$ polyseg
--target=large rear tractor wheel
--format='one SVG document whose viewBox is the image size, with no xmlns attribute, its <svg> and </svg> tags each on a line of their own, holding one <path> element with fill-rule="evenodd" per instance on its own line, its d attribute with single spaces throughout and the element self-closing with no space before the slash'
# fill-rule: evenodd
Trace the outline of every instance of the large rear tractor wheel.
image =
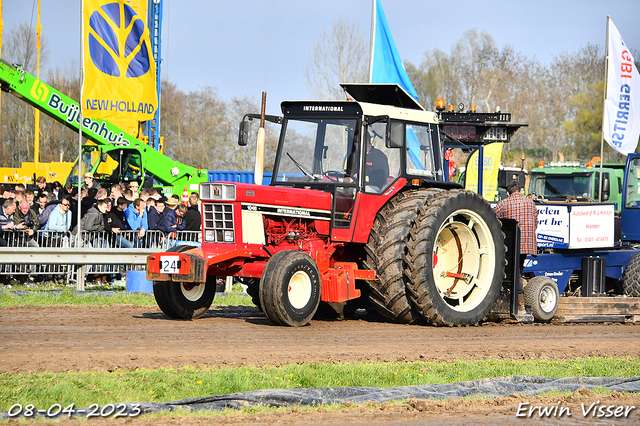
<svg viewBox="0 0 640 426">
<path fill-rule="evenodd" d="M 285 250 L 277 253 L 271 257 L 265 266 L 259 288 L 259 301 L 263 311 L 269 320 L 278 325 L 297 326 L 303 326 L 308 324 L 317 310 L 320 301 L 321 281 L 319 270 L 314 260 L 306 253 L 290 250 Z"/>
<path fill-rule="evenodd" d="M 412 229 L 407 247 L 406 262 L 407 289 L 412 304 L 425 320 L 431 324 L 453 326 L 476 325 L 488 314 L 498 298 L 504 275 L 505 257 L 505 248 L 501 225 L 490 205 L 474 192 L 456 189 L 440 193 L 428 201 L 419 211 Z"/>
<path fill-rule="evenodd" d="M 623 294 L 627 296 L 634 297 L 640 297 L 640 254 L 636 254 L 629 262 L 626 267 L 624 272 L 623 279 Z"/>
<path fill-rule="evenodd" d="M 370 232 L 369 240 L 365 247 L 366 256 L 364 263 L 365 268 L 376 271 L 377 280 L 368 281 L 370 291 L 369 296 L 371 302 L 376 311 L 389 320 L 399 323 L 415 323 L 420 319 L 420 315 L 411 305 L 407 297 L 405 281 L 403 274 L 406 265 L 403 258 L 406 252 L 407 239 L 418 209 L 423 206 L 428 198 L 432 198 L 441 191 L 437 189 L 423 190 L 402 191 L 387 203 L 377 214 Z"/>
<path fill-rule="evenodd" d="M 524 296 L 525 306 L 529 307 L 535 320 L 539 322 L 550 322 L 557 311 L 559 304 L 559 292 L 556 284 L 551 278 L 543 276 L 537 276 L 530 279 L 524 290 Z"/>
</svg>

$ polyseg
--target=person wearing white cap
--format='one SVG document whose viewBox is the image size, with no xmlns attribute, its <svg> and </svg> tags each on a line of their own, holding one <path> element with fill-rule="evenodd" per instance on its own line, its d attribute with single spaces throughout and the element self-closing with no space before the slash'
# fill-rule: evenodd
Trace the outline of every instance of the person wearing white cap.
<svg viewBox="0 0 640 426">
<path fill-rule="evenodd" d="M 92 188 L 100 189 L 101 185 L 97 182 L 95 180 L 93 173 L 87 171 L 84 175 L 84 183 L 83 187 L 86 187 L 87 189 Z"/>
</svg>

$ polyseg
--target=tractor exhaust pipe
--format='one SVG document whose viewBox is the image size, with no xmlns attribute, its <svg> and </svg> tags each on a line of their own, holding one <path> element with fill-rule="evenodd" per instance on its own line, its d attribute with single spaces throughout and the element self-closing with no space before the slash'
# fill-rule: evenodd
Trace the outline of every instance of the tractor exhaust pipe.
<svg viewBox="0 0 640 426">
<path fill-rule="evenodd" d="M 262 185 L 264 168 L 265 135 L 264 122 L 265 124 L 266 98 L 266 92 L 262 92 L 262 103 L 261 108 L 260 127 L 258 131 L 256 151 L 255 169 L 254 176 L 254 183 L 258 185 Z"/>
</svg>

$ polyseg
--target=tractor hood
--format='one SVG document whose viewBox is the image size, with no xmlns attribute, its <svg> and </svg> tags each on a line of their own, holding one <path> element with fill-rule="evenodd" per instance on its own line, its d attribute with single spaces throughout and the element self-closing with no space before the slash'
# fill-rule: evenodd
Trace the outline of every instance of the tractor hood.
<svg viewBox="0 0 640 426">
<path fill-rule="evenodd" d="M 203 183 L 201 186 L 201 198 L 203 202 L 208 201 L 233 201 L 255 205 L 264 205 L 303 209 L 310 213 L 314 211 L 330 211 L 332 199 L 331 194 L 322 191 L 311 189 L 280 187 L 228 182 L 216 182 L 214 183 Z"/>
</svg>

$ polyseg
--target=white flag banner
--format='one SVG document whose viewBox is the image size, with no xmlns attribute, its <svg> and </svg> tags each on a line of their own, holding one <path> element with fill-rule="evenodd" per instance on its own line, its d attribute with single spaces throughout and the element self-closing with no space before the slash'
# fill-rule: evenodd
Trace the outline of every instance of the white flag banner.
<svg viewBox="0 0 640 426">
<path fill-rule="evenodd" d="M 609 54 L 609 59 L 607 81 L 607 96 L 604 106 L 603 134 L 605 139 L 613 149 L 625 155 L 635 152 L 640 135 L 640 85 L 640 75 L 634 65 L 634 60 L 613 22 L 609 20 L 608 48 Z"/>
</svg>

